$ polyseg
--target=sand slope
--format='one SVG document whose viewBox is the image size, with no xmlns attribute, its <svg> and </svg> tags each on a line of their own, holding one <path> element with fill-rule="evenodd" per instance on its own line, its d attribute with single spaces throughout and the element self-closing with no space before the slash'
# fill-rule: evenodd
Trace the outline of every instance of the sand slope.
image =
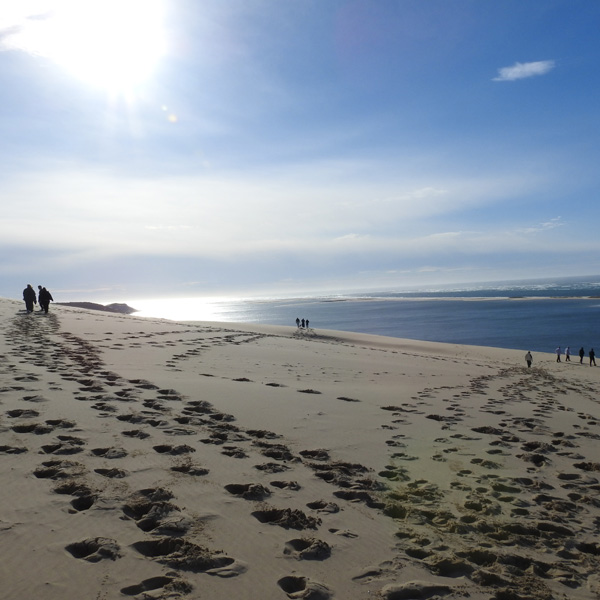
<svg viewBox="0 0 600 600">
<path fill-rule="evenodd" d="M 0 597 L 57 600 L 131 598 L 285 599 L 452 598 L 490 599 L 599 598 L 600 520 L 598 370 L 577 362 L 556 364 L 550 355 L 534 355 L 534 368 L 524 368 L 523 351 L 468 347 L 291 328 L 205 323 L 177 323 L 52 306 L 50 314 L 24 314 L 22 302 L 0 300 Z"/>
</svg>

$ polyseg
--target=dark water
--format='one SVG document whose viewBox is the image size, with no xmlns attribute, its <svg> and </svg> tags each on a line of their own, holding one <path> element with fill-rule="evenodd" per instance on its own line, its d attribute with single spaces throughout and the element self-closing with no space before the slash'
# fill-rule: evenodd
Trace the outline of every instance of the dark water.
<svg viewBox="0 0 600 600">
<path fill-rule="evenodd" d="M 510 348 L 547 352 L 553 352 L 557 346 L 570 346 L 573 353 L 583 346 L 587 350 L 594 345 L 600 349 L 600 299 L 545 299 L 519 300 L 393 300 L 381 299 L 336 301 L 316 299 L 231 302 L 222 305 L 220 320 L 281 325 L 295 325 L 295 317 L 310 319 L 310 328 L 321 328 L 431 341 Z"/>
<path fill-rule="evenodd" d="M 227 300 L 187 299 L 160 301 L 150 310 L 142 310 L 140 316 L 164 317 L 179 320 L 204 320 L 254 323 L 295 326 L 296 317 L 309 319 L 311 328 L 339 330 L 431 341 L 510 348 L 553 353 L 557 346 L 570 346 L 573 354 L 583 346 L 587 353 L 590 347 L 600 348 L 600 277 L 510 282 L 449 288 L 411 290 L 399 292 L 382 291 L 367 294 L 304 298 L 299 299 Z"/>
</svg>

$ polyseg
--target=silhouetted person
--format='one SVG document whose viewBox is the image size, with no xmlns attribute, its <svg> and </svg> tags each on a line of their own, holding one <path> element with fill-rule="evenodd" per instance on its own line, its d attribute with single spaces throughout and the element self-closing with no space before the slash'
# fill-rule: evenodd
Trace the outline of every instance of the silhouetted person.
<svg viewBox="0 0 600 600">
<path fill-rule="evenodd" d="M 559 347 L 557 347 L 555 351 L 557 357 L 556 362 L 561 362 L 561 357 L 560 359 L 561 353 L 561 348 Z"/>
<path fill-rule="evenodd" d="M 301 322 L 302 329 L 303 328 L 305 327 L 305 319 L 302 319 Z"/>
<path fill-rule="evenodd" d="M 300 326 L 300 319 L 298 318 L 296 318 L 296 322 L 298 329 Z"/>
<path fill-rule="evenodd" d="M 525 356 L 525 358 L 528 368 L 530 368 L 532 363 L 532 356 L 530 351 L 528 351 Z"/>
<path fill-rule="evenodd" d="M 46 314 L 48 313 L 50 301 L 53 301 L 53 298 L 50 292 L 44 287 L 43 287 L 39 294 L 39 304 Z"/>
<path fill-rule="evenodd" d="M 306 327 L 308 330 L 309 326 L 309 321 L 310 320 L 306 319 Z"/>
<path fill-rule="evenodd" d="M 595 357 L 595 353 L 593 347 L 591 350 L 590 348 L 589 354 L 590 366 L 596 366 Z"/>
<path fill-rule="evenodd" d="M 43 311 L 42 300 L 41 294 L 42 290 L 42 286 L 40 285 L 38 285 L 38 303 L 40 307 L 40 311 Z"/>
<path fill-rule="evenodd" d="M 34 304 L 37 304 L 35 291 L 29 283 L 23 291 L 23 298 L 25 302 L 27 312 L 29 313 L 33 312 L 34 308 Z"/>
<path fill-rule="evenodd" d="M 565 350 L 565 362 L 570 362 L 570 347 L 566 347 Z"/>
<path fill-rule="evenodd" d="M 583 364 L 583 359 L 585 355 L 585 352 L 583 347 L 581 347 L 579 351 L 580 363 L 581 364 Z"/>
</svg>

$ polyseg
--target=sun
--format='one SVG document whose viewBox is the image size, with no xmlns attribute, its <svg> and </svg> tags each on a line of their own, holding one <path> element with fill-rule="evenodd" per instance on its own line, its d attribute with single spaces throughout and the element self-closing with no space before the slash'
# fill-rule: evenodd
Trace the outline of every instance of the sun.
<svg viewBox="0 0 600 600">
<path fill-rule="evenodd" d="M 52 4 L 52 11 L 29 19 L 20 30 L 16 44 L 26 51 L 49 58 L 86 83 L 115 92 L 130 90 L 150 77 L 165 52 L 164 10 L 161 0 L 58 0 Z"/>
</svg>

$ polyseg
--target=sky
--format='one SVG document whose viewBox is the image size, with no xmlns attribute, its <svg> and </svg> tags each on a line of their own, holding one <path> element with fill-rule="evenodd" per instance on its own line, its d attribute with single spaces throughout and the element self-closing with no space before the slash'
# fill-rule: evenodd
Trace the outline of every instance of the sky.
<svg viewBox="0 0 600 600">
<path fill-rule="evenodd" d="M 3 0 L 0 9 L 0 199 L 0 297 L 19 298 L 26 283 L 45 285 L 59 301 L 224 295 L 250 296 L 353 290 L 391 290 L 450 283 L 598 274 L 600 209 L 600 3 L 587 0 L 546 0 L 542 2 L 461 0 L 39 0 Z"/>
</svg>

